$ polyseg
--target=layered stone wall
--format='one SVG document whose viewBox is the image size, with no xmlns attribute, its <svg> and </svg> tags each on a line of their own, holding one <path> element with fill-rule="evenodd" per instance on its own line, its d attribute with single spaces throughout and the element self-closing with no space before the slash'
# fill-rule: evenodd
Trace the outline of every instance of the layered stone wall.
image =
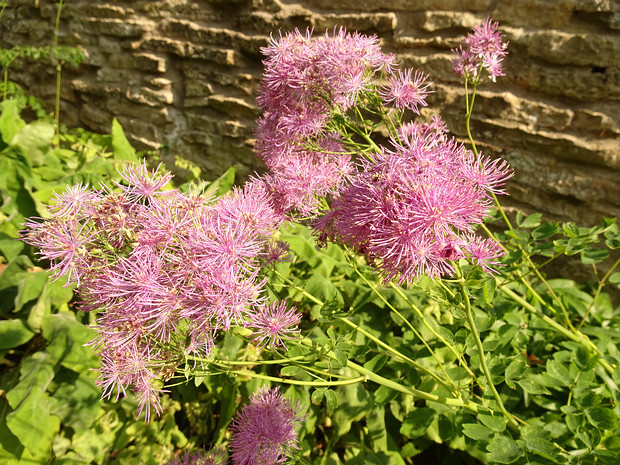
<svg viewBox="0 0 620 465">
<path fill-rule="evenodd" d="M 178 154 L 199 164 L 206 176 L 215 177 L 231 164 L 240 164 L 242 176 L 256 169 L 252 151 L 253 123 L 258 114 L 254 101 L 261 70 L 260 48 L 268 43 L 270 33 L 311 26 L 318 32 L 336 26 L 379 35 L 387 51 L 393 51 L 404 65 L 417 67 L 430 74 L 436 86 L 426 116 L 440 112 L 456 137 L 465 138 L 463 121 L 464 93 L 450 66 L 450 52 L 470 29 L 489 15 L 498 22 L 510 43 L 505 65 L 508 74 L 493 85 L 482 85 L 476 99 L 477 107 L 471 126 L 482 150 L 508 159 L 517 173 L 510 186 L 511 204 L 546 213 L 549 218 L 573 219 L 583 224 L 598 223 L 601 216 L 620 216 L 620 7 L 617 0 L 203 0 L 131 1 L 69 0 L 63 10 L 60 33 L 60 44 L 83 47 L 88 60 L 76 70 L 65 68 L 62 93 L 62 119 L 68 126 L 81 125 L 97 132 L 109 132 L 113 116 L 119 119 L 135 146 L 143 149 L 161 147 L 171 156 Z M 1 46 L 52 43 L 56 6 L 52 0 L 10 0 L 0 22 Z M 26 61 L 9 75 L 39 97 L 53 101 L 55 79 L 52 65 Z"/>
</svg>

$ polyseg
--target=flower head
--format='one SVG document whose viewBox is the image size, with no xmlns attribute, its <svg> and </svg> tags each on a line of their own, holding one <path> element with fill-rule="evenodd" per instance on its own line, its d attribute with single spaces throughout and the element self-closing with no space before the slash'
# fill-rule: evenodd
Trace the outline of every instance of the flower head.
<svg viewBox="0 0 620 465">
<path fill-rule="evenodd" d="M 232 451 L 232 457 L 234 465 L 272 465 L 284 461 L 286 457 L 292 450 L 297 448 L 297 428 L 304 416 L 300 412 L 300 405 L 284 398 L 277 387 L 273 389 L 267 388 L 261 388 L 250 398 L 250 402 L 238 413 L 232 424 L 233 434 L 230 443 Z"/>
<path fill-rule="evenodd" d="M 469 33 L 457 50 L 453 50 L 454 56 L 452 60 L 452 65 L 454 70 L 458 75 L 463 76 L 469 81 L 474 82 L 478 79 L 478 74 L 481 69 L 486 69 L 491 80 L 495 81 L 498 76 L 503 76 L 504 72 L 501 62 L 507 54 L 506 49 L 509 43 L 503 42 L 504 36 L 497 30 L 498 22 L 492 22 L 490 18 L 486 18 L 481 25 L 475 27 L 472 33 Z"/>
<path fill-rule="evenodd" d="M 432 84 L 426 81 L 428 77 L 418 70 L 412 75 L 412 69 L 407 69 L 398 72 L 390 76 L 388 85 L 383 87 L 381 95 L 386 104 L 390 104 L 401 111 L 407 108 L 419 114 L 418 107 L 427 105 L 425 98 L 432 92 L 427 88 Z"/>
<path fill-rule="evenodd" d="M 232 324 L 245 324 L 253 306 L 260 307 L 264 302 L 264 281 L 260 273 L 266 256 L 275 254 L 271 249 L 272 237 L 282 220 L 282 215 L 276 211 L 268 191 L 261 185 L 251 184 L 217 200 L 199 199 L 174 189 L 164 190 L 172 175 L 148 170 L 144 164 L 124 167 L 120 175 L 125 181 L 116 185 L 122 192 L 108 190 L 90 191 L 85 186 L 79 185 L 56 197 L 51 219 L 43 222 L 27 221 L 23 240 L 39 248 L 41 257 L 49 260 L 55 276 L 68 275 L 68 283 L 77 283 L 80 309 L 97 311 L 96 338 L 90 343 L 101 358 L 100 375 L 97 380 L 106 398 L 132 392 L 147 420 L 153 412 L 160 414 L 161 381 L 169 378 L 186 354 L 207 356 L 213 348 L 218 332 L 228 330 Z"/>
<path fill-rule="evenodd" d="M 294 307 L 287 309 L 287 304 L 285 300 L 280 302 L 275 302 L 260 306 L 248 317 L 249 321 L 247 326 L 254 331 L 254 341 L 259 348 L 267 345 L 278 346 L 285 346 L 283 339 L 293 339 L 299 332 L 297 326 L 301 320 L 302 316 Z"/>
</svg>

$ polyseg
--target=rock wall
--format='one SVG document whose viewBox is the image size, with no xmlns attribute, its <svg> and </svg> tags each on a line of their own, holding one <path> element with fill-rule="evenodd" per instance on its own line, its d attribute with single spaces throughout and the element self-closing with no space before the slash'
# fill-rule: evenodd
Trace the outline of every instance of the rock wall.
<svg viewBox="0 0 620 465">
<path fill-rule="evenodd" d="M 471 128 L 483 151 L 507 158 L 517 173 L 509 187 L 511 204 L 546 213 L 549 218 L 573 219 L 583 224 L 597 224 L 601 216 L 620 216 L 620 5 L 616 0 L 301 0 L 143 0 L 108 2 L 97 0 L 71 0 L 64 6 L 60 30 L 60 44 L 83 47 L 88 59 L 77 70 L 64 69 L 62 95 L 62 119 L 68 126 L 81 125 L 94 131 L 109 132 L 113 116 L 119 119 L 134 144 L 142 149 L 163 147 L 168 157 L 178 154 L 197 163 L 207 177 L 215 177 L 231 164 L 240 164 L 242 177 L 256 169 L 252 151 L 253 122 L 259 113 L 253 101 L 261 73 L 260 48 L 268 43 L 270 33 L 311 26 L 319 32 L 337 25 L 380 36 L 387 51 L 394 51 L 404 65 L 417 67 L 432 75 L 436 88 L 428 108 L 429 114 L 440 112 L 455 135 L 465 138 L 463 121 L 464 93 L 450 66 L 450 51 L 472 27 L 489 15 L 498 22 L 510 43 L 505 65 L 508 75 L 480 88 Z M 52 0 L 10 0 L 0 22 L 0 46 L 51 43 L 57 7 Z M 38 96 L 52 101 L 55 91 L 54 68 L 47 63 L 23 62 L 20 69 L 10 71 L 10 77 Z"/>
</svg>

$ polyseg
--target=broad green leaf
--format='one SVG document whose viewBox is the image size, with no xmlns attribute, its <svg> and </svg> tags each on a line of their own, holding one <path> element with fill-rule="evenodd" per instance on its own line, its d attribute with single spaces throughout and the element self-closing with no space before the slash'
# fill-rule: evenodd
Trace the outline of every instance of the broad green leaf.
<svg viewBox="0 0 620 465">
<path fill-rule="evenodd" d="M 560 455 L 559 450 L 549 441 L 545 439 L 541 438 L 531 437 L 533 438 L 526 438 L 525 441 L 527 449 L 534 453 L 551 461 L 555 463 L 563 463 L 566 461 L 564 457 Z"/>
<path fill-rule="evenodd" d="M 463 426 L 463 434 L 468 437 L 477 441 L 486 441 L 490 440 L 494 433 L 491 429 L 483 425 L 475 423 L 464 423 Z"/>
<path fill-rule="evenodd" d="M 13 320 L 4 320 L 0 321 L 0 350 L 13 348 L 21 345 L 28 341 L 33 337 L 35 333 L 29 330 L 21 320 L 15 319 Z"/>
<path fill-rule="evenodd" d="M 581 256 L 581 260 L 583 264 L 589 265 L 599 263 L 609 257 L 609 251 L 606 249 L 602 249 L 588 248 L 582 252 Z"/>
<path fill-rule="evenodd" d="M 83 372 L 93 368 L 96 359 L 93 354 L 92 347 L 85 347 L 84 344 L 90 341 L 94 335 L 94 330 L 76 321 L 74 313 L 68 312 L 61 313 L 49 315 L 44 318 L 42 328 L 44 337 L 51 342 L 46 351 L 54 358 L 55 363 L 60 363 L 65 367 L 77 372 Z"/>
<path fill-rule="evenodd" d="M 485 301 L 488 305 L 492 307 L 497 285 L 496 281 L 494 277 L 485 281 L 483 289 L 483 294 Z"/>
<path fill-rule="evenodd" d="M 497 435 L 491 440 L 487 446 L 487 450 L 489 451 L 488 457 L 491 461 L 503 464 L 507 464 L 514 463 L 523 453 L 521 449 L 514 440 L 506 436 L 501 436 Z"/>
<path fill-rule="evenodd" d="M 559 231 L 559 224 L 555 223 L 546 222 L 534 229 L 531 234 L 533 238 L 538 241 L 548 239 Z"/>
<path fill-rule="evenodd" d="M 385 417 L 385 410 L 383 406 L 376 406 L 365 418 L 366 423 L 372 442 L 374 451 L 388 451 L 388 434 L 386 430 Z"/>
<path fill-rule="evenodd" d="M 555 360 L 549 360 L 546 364 L 546 370 L 549 375 L 560 382 L 564 386 L 568 386 L 572 384 L 574 380 L 570 373 L 569 369 L 567 368 L 561 363 Z"/>
<path fill-rule="evenodd" d="M 231 190 L 234 184 L 237 168 L 234 166 L 232 166 L 215 180 L 208 184 L 208 186 L 203 195 L 208 198 L 210 195 L 221 196 L 225 194 Z"/>
<path fill-rule="evenodd" d="M 518 224 L 519 227 L 527 229 L 535 228 L 539 226 L 541 222 L 542 217 L 542 213 L 535 213 L 530 215 L 524 220 L 519 223 Z"/>
<path fill-rule="evenodd" d="M 55 131 L 53 124 L 48 122 L 40 121 L 36 121 L 25 126 L 16 134 L 11 141 L 11 145 L 17 146 L 21 148 L 23 152 L 28 158 L 33 166 L 39 166 L 43 164 L 45 152 L 50 148 Z"/>
<path fill-rule="evenodd" d="M 506 369 L 505 374 L 506 379 L 514 379 L 518 378 L 524 374 L 527 369 L 527 365 L 525 361 L 521 356 L 511 362 Z"/>
<path fill-rule="evenodd" d="M 550 394 L 550 391 L 544 386 L 533 379 L 529 378 L 525 378 L 517 381 L 517 384 L 526 392 L 530 394 Z"/>
<path fill-rule="evenodd" d="M 14 260 L 22 251 L 24 247 L 24 243 L 13 238 L 6 239 L 0 239 L 0 251 L 5 258 L 7 262 Z"/>
<path fill-rule="evenodd" d="M 357 422 L 371 411 L 373 407 L 373 403 L 370 395 L 366 389 L 359 383 L 359 384 L 343 386 L 338 388 L 339 404 L 332 417 L 334 428 L 333 434 L 341 436 L 350 431 L 352 423 Z"/>
<path fill-rule="evenodd" d="M 54 376 L 53 362 L 46 352 L 37 352 L 22 363 L 20 380 L 17 386 L 10 390 L 6 396 L 13 410 L 6 418 L 7 425 L 11 431 L 29 451 L 35 454 L 45 451 L 50 451 L 53 439 L 60 426 L 60 419 L 50 413 L 57 401 L 45 394 L 48 386 Z"/>
<path fill-rule="evenodd" d="M 14 302 L 15 308 L 15 313 L 21 310 L 25 304 L 40 297 L 47 282 L 49 275 L 47 271 L 37 271 L 26 273 L 18 285 L 18 291 Z"/>
<path fill-rule="evenodd" d="M 618 417 L 612 409 L 601 407 L 594 407 L 592 408 L 587 408 L 585 411 L 587 417 L 591 424 L 602 430 L 613 430 L 618 422 Z"/>
<path fill-rule="evenodd" d="M 59 417 L 64 425 L 72 426 L 75 430 L 89 428 L 100 414 L 103 405 L 100 400 L 101 396 L 101 390 L 90 376 L 88 372 L 80 373 L 79 374 L 68 370 L 61 370 L 61 374 L 56 376 L 54 380 L 55 384 L 60 384 L 58 388 L 54 391 L 53 396 L 58 402 L 55 408 L 51 413 Z"/>
<path fill-rule="evenodd" d="M 0 310 L 4 312 L 7 319 L 14 309 L 14 300 L 17 295 L 17 287 L 19 283 L 24 277 L 28 270 L 34 266 L 31 260 L 26 255 L 19 255 L 4 268 L 0 274 Z"/>
<path fill-rule="evenodd" d="M 376 373 L 385 365 L 389 358 L 385 353 L 376 355 L 370 360 L 364 364 L 364 368 L 373 372 Z"/>
<path fill-rule="evenodd" d="M 0 102 L 1 115 L 0 113 L 0 132 L 2 136 L 2 140 L 8 145 L 15 136 L 26 124 L 20 117 L 20 111 L 17 100 L 12 99 L 8 99 Z"/>
<path fill-rule="evenodd" d="M 503 432 L 506 428 L 507 421 L 505 417 L 501 414 L 491 410 L 487 412 L 479 412 L 478 417 L 483 424 L 494 431 L 499 433 Z"/>
<path fill-rule="evenodd" d="M 399 452 L 391 450 L 383 451 L 373 452 L 365 456 L 364 465 L 405 465 L 405 462 Z"/>
<path fill-rule="evenodd" d="M 127 139 L 121 125 L 115 117 L 112 123 L 112 146 L 114 153 L 116 159 L 125 161 L 136 162 L 138 159 L 135 150 L 131 145 Z"/>
<path fill-rule="evenodd" d="M 294 376 L 298 374 L 302 371 L 300 367 L 299 366 L 291 365 L 287 365 L 289 366 L 284 366 L 280 371 L 281 375 L 286 377 L 290 377 Z"/>
<path fill-rule="evenodd" d="M 423 407 L 421 407 L 414 410 L 408 414 L 405 420 L 402 424 L 400 430 L 401 433 L 410 438 L 415 438 L 424 435 L 434 419 L 437 415 L 437 413 L 434 409 Z"/>
<path fill-rule="evenodd" d="M 316 405 L 320 405 L 324 398 L 324 394 L 326 389 L 322 388 L 316 388 L 312 393 L 311 398 L 311 402 Z"/>
</svg>

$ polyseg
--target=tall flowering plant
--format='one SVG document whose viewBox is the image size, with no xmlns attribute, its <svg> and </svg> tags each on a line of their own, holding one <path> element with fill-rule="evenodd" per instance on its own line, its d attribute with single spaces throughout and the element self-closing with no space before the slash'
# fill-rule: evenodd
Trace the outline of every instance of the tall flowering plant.
<svg viewBox="0 0 620 465">
<path fill-rule="evenodd" d="M 508 47 L 494 22 L 487 18 L 454 50 L 453 67 L 465 84 L 468 146 L 450 135 L 443 119 L 418 120 L 433 87 L 421 71 L 399 69 L 393 55 L 382 53 L 378 39 L 338 29 L 318 37 L 296 31 L 272 39 L 264 51 L 265 72 L 257 98 L 264 115 L 257 121 L 256 150 L 267 171 L 223 198 L 181 193 L 169 186 L 170 176 L 140 165 L 125 168 L 115 189 L 72 188 L 57 197 L 50 221 L 28 221 L 23 240 L 38 247 L 55 272 L 77 285 L 80 308 L 98 312 L 95 340 L 91 344 L 101 358 L 99 383 L 105 396 L 133 393 L 146 417 L 161 410 L 159 397 L 174 377 L 204 379 L 224 375 L 229 379 L 288 385 L 289 401 L 278 388 L 259 387 L 232 422 L 230 433 L 219 431 L 216 443 L 229 442 L 234 464 L 278 464 L 292 457 L 320 455 L 320 463 L 403 463 L 434 441 L 462 449 L 490 463 L 614 463 L 617 389 L 620 357 L 614 346 L 579 329 L 589 321 L 609 317 L 602 291 L 620 261 L 610 266 L 590 301 L 544 276 L 534 255 L 551 259 L 578 252 L 591 265 L 605 257 L 596 244 L 603 233 L 610 249 L 620 245 L 619 231 L 612 220 L 589 230 L 540 222 L 540 216 L 517 214 L 515 228 L 497 201 L 513 172 L 506 162 L 479 153 L 471 136 L 470 121 L 477 86 L 503 75 L 502 61 Z M 224 459 L 219 448 L 205 456 L 186 454 L 183 463 L 219 463 Z M 496 235 L 485 224 L 502 219 L 507 231 Z M 222 341 L 232 338 L 246 343 L 228 350 Z M 299 397 L 313 406 L 302 409 Z"/>
</svg>

